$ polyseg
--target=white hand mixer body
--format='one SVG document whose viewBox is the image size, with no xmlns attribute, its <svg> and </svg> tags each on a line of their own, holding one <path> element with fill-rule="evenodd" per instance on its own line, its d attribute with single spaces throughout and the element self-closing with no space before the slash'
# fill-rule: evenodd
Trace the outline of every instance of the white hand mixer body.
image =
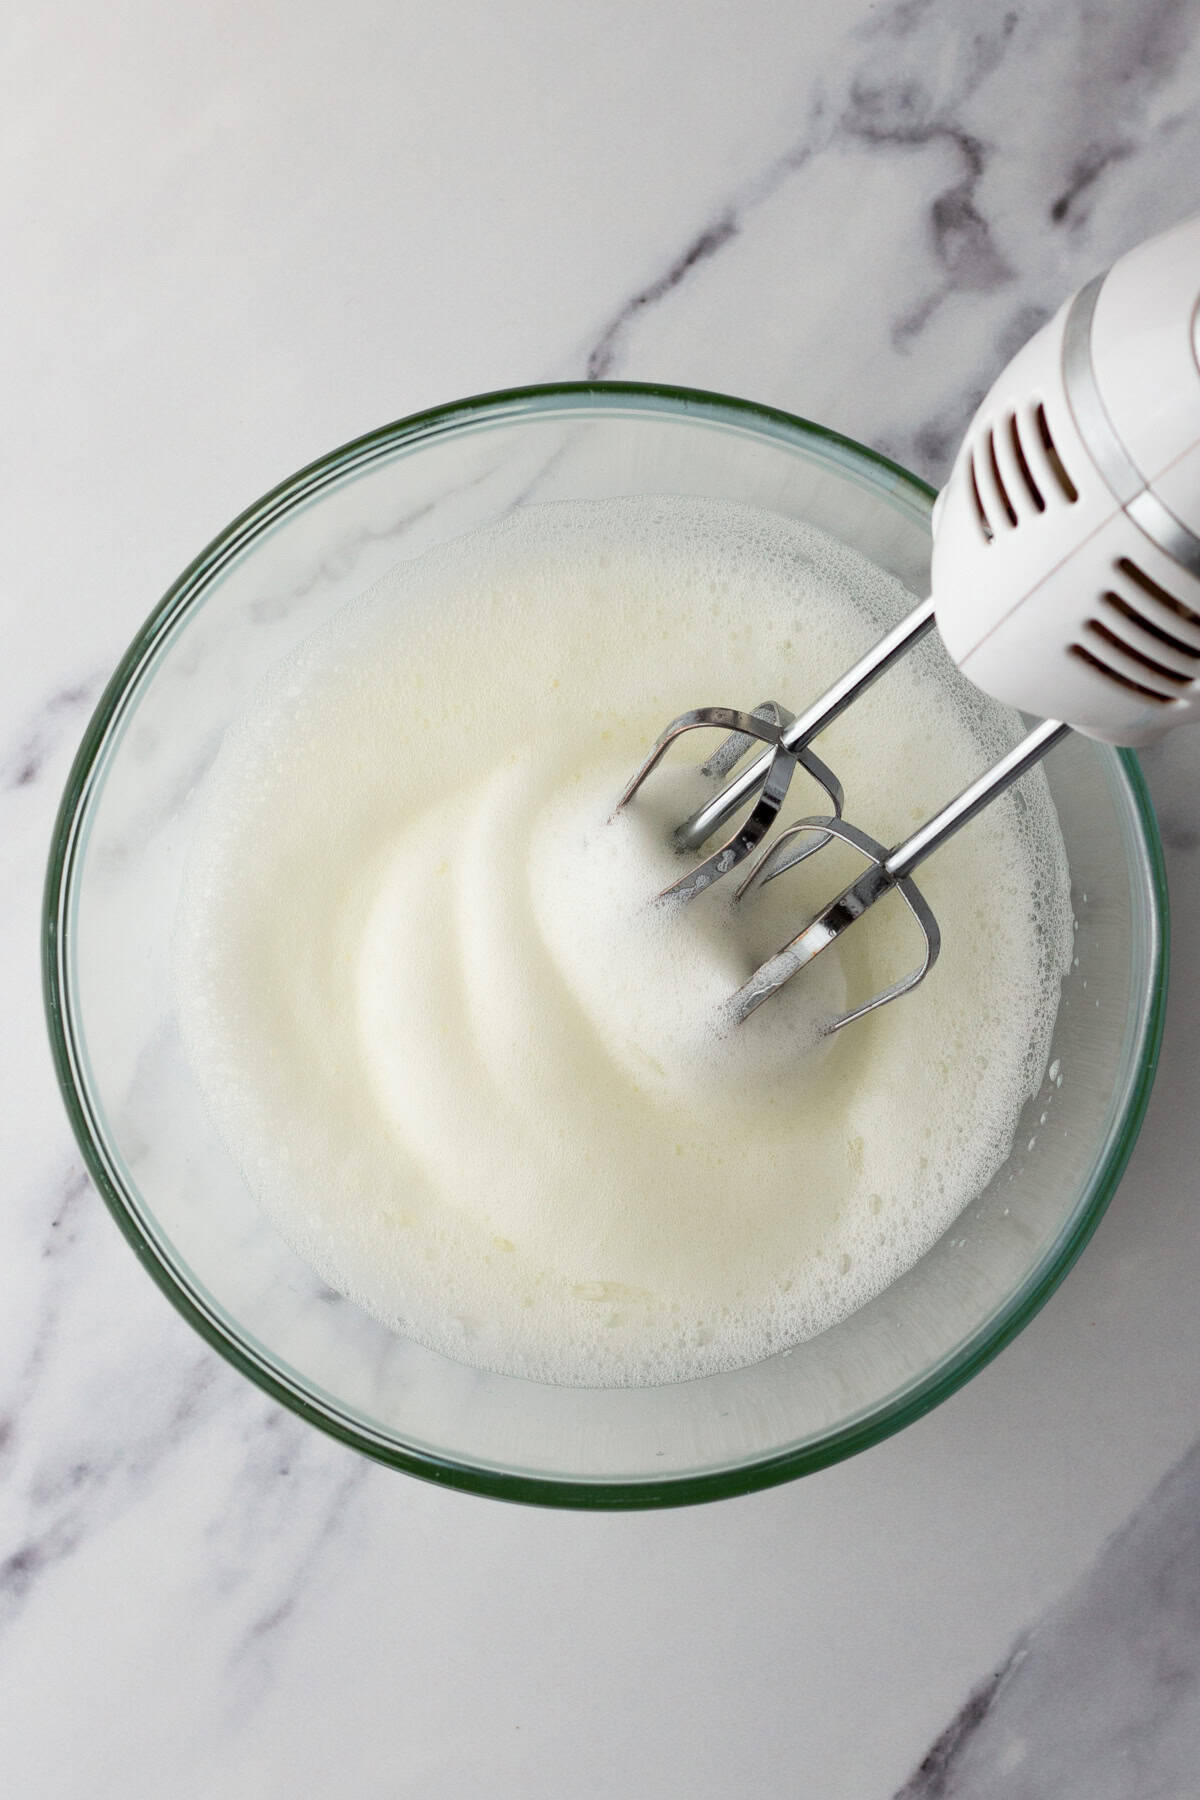
<svg viewBox="0 0 1200 1800">
<path fill-rule="evenodd" d="M 1200 715 L 1200 217 L 1140 246 L 1078 292 L 1018 353 L 980 405 L 934 513 L 932 590 L 938 629 L 958 667 L 990 695 L 1039 716 L 1057 715 L 1085 734 L 1119 745 L 1147 745 L 1171 726 Z"/>
<path fill-rule="evenodd" d="M 979 407 L 933 513 L 932 594 L 797 719 L 771 703 L 747 714 L 712 707 L 684 714 L 667 728 L 617 804 L 624 807 L 678 736 L 699 727 L 733 729 L 742 754 L 758 739 L 769 746 L 675 833 L 679 850 L 696 850 L 757 795 L 734 834 L 663 893 L 689 900 L 756 850 L 778 816 L 795 766 L 805 766 L 831 797 L 832 815 L 799 820 L 762 850 L 736 892 L 738 899 L 838 836 L 867 858 L 866 871 L 757 971 L 732 1000 L 732 1017 L 741 1021 L 892 888 L 900 892 L 925 936 L 925 957 L 907 976 L 827 1026 L 834 1031 L 913 988 L 934 966 L 940 942 L 937 923 L 911 877 L 917 866 L 1073 729 L 1108 743 L 1144 747 L 1174 725 L 1200 719 L 1200 223 L 1197 217 L 1131 251 L 1075 295 L 1016 355 Z M 1018 746 L 903 843 L 889 850 L 843 819 L 841 786 L 809 749 L 810 741 L 935 624 L 955 664 L 985 693 L 1044 719 Z M 725 748 L 707 766 L 722 773 L 733 759 Z"/>
</svg>

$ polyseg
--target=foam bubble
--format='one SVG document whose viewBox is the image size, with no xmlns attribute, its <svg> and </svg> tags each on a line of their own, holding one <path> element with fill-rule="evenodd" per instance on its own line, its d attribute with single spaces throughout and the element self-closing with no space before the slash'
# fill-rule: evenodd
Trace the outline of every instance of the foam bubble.
<svg viewBox="0 0 1200 1800">
<path fill-rule="evenodd" d="M 183 1037 L 214 1118 L 266 1213 L 323 1278 L 395 1328 L 464 1359 L 549 1381 L 612 1384 L 675 1380 L 756 1360 L 832 1324 L 878 1292 L 926 1250 L 1004 1161 L 1023 1101 L 1041 1079 L 1072 936 L 1065 856 L 1041 773 L 948 845 L 920 876 L 944 932 L 941 962 L 920 991 L 831 1040 L 821 1022 L 909 967 L 917 951 L 905 910 L 891 899 L 740 1028 L 727 1025 L 727 996 L 859 865 L 832 847 L 732 908 L 728 881 L 682 910 L 647 904 L 678 869 L 664 830 L 696 800 L 696 769 L 666 764 L 627 815 L 606 823 L 617 793 L 666 720 L 693 705 L 803 704 L 863 648 L 906 599 L 874 566 L 813 529 L 732 505 L 658 498 L 534 507 L 396 570 L 276 668 L 227 738 L 206 786 L 177 929 L 177 991 Z M 900 665 L 822 738 L 821 752 L 845 781 L 851 817 L 894 842 L 1013 739 L 1014 717 L 975 694 L 929 645 Z M 787 817 L 823 810 L 823 798 L 798 775 Z"/>
</svg>

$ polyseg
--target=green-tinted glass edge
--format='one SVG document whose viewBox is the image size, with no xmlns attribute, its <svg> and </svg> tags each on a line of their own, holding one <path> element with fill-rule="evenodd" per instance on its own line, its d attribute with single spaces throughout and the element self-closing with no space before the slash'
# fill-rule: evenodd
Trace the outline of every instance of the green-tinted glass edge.
<svg viewBox="0 0 1200 1800">
<path fill-rule="evenodd" d="M 736 1467 L 657 1480 L 573 1480 L 498 1471 L 376 1442 L 352 1421 L 309 1401 L 274 1370 L 248 1355 L 167 1265 L 131 1213 L 96 1144 L 75 1078 L 64 1013 L 63 928 L 78 821 L 98 757 L 131 679 L 154 642 L 199 585 L 297 500 L 384 454 L 405 438 L 434 434 L 486 415 L 518 417 L 551 402 L 603 409 L 616 402 L 661 401 L 685 415 L 691 411 L 772 427 L 771 435 L 832 447 L 890 478 L 888 485 L 929 508 L 936 491 L 900 465 L 843 434 L 768 405 L 695 389 L 648 383 L 576 382 L 505 389 L 428 409 L 351 440 L 286 479 L 245 510 L 192 560 L 150 614 L 105 687 L 72 764 L 53 830 L 44 894 L 41 935 L 43 995 L 55 1072 L 72 1129 L 93 1182 L 140 1262 L 178 1311 L 209 1345 L 265 1392 L 326 1434 L 383 1464 L 433 1482 L 511 1501 L 588 1510 L 616 1510 L 700 1503 L 762 1489 L 826 1467 L 881 1441 L 931 1410 L 970 1379 L 1023 1329 L 1068 1273 L 1093 1233 L 1121 1178 L 1138 1137 L 1156 1072 L 1164 1025 L 1169 949 L 1169 908 L 1164 859 L 1154 811 L 1140 766 L 1130 750 L 1117 752 L 1135 804 L 1149 878 L 1151 942 L 1148 1004 L 1132 1089 L 1116 1141 L 1084 1208 L 1053 1259 L 972 1344 L 882 1412 L 806 1446 Z"/>
</svg>

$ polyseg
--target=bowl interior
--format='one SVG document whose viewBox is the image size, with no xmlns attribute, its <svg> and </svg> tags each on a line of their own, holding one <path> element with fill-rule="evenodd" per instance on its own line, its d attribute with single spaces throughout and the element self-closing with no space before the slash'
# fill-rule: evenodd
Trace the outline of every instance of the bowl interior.
<svg viewBox="0 0 1200 1800">
<path fill-rule="evenodd" d="M 810 522 L 864 552 L 918 595 L 928 590 L 930 490 L 847 440 L 763 408 L 680 391 L 594 387 L 528 391 L 442 409 L 361 439 L 294 478 L 237 521 L 179 580 L 129 651 L 91 724 L 63 802 L 48 884 L 46 964 L 52 1035 L 71 1118 L 99 1186 L 148 1267 L 192 1322 L 246 1373 L 329 1431 L 397 1465 L 485 1491 L 570 1504 L 651 1504 L 737 1491 L 822 1465 L 895 1429 L 957 1386 L 1027 1320 L 1079 1252 L 1118 1178 L 1144 1108 L 1161 1026 L 1164 896 L 1157 833 L 1133 758 L 1080 738 L 1067 741 L 1047 766 L 1072 871 L 1078 958 L 1065 983 L 1048 1076 L 1026 1109 L 1010 1160 L 953 1229 L 905 1277 L 833 1330 L 754 1367 L 660 1389 L 566 1390 L 478 1371 L 395 1336 L 320 1283 L 264 1222 L 208 1121 L 177 1041 L 168 975 L 172 926 L 197 785 L 262 673 L 332 612 L 398 562 L 528 502 L 649 492 L 731 498 Z"/>
</svg>

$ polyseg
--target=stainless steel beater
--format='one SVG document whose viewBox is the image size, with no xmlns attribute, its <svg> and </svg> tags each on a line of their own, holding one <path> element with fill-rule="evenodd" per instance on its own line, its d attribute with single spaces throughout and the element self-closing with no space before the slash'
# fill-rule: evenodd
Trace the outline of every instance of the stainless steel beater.
<svg viewBox="0 0 1200 1800">
<path fill-rule="evenodd" d="M 696 852 L 754 799 L 735 831 L 659 896 L 688 901 L 758 852 L 736 893 L 738 900 L 836 838 L 863 853 L 866 869 L 758 969 L 731 1002 L 740 1023 L 888 892 L 898 891 L 924 935 L 924 958 L 911 972 L 825 1027 L 834 1032 L 914 988 L 932 969 L 941 946 L 937 920 L 911 877 L 920 864 L 1075 729 L 1105 742 L 1144 746 L 1176 724 L 1200 719 L 1200 220 L 1196 218 L 1133 250 L 1074 296 L 1016 355 L 976 413 L 933 515 L 932 593 L 797 718 L 771 703 L 748 713 L 714 706 L 685 713 L 666 727 L 616 805 L 626 807 L 675 741 L 691 730 L 714 727 L 732 734 L 704 768 L 719 779 L 740 762 L 743 768 L 674 832 L 677 850 Z M 936 625 L 956 665 L 991 696 L 1043 718 L 1020 743 L 902 842 L 888 849 L 843 817 L 844 796 L 837 778 L 810 748 L 812 740 Z M 799 819 L 765 846 L 797 767 L 804 767 L 830 796 L 831 814 Z M 746 762 L 754 742 L 766 747 Z"/>
</svg>

